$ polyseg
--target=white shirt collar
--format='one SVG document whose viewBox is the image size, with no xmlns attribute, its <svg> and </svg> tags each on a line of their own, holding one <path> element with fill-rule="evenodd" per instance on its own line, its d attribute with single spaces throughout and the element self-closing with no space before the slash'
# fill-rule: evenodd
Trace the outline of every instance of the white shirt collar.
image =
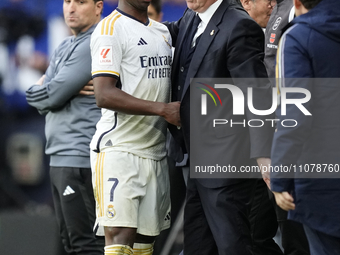
<svg viewBox="0 0 340 255">
<path fill-rule="evenodd" d="M 215 12 L 222 2 L 224 0 L 218 0 L 210 6 L 208 8 L 205 12 L 201 13 L 198 13 L 199 17 L 200 17 L 201 21 L 197 28 L 197 30 L 193 39 L 191 46 L 194 47 L 196 43 L 196 39 L 203 33 L 209 22 L 211 18 Z"/>
<path fill-rule="evenodd" d="M 215 12 L 222 2 L 224 0 L 218 0 L 210 6 L 208 8 L 205 12 L 201 13 L 198 13 L 198 14 L 202 21 L 201 23 L 203 23 L 202 25 L 205 27 L 209 22 L 211 18 Z"/>
</svg>

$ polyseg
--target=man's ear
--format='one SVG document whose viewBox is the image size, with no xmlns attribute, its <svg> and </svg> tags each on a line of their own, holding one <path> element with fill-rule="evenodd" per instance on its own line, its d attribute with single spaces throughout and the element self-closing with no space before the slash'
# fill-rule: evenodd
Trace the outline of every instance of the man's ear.
<svg viewBox="0 0 340 255">
<path fill-rule="evenodd" d="M 293 3 L 296 9 L 299 8 L 300 8 L 301 4 L 301 1 L 299 0 L 293 0 Z"/>
<path fill-rule="evenodd" d="M 251 8 L 250 2 L 253 0 L 240 0 L 241 3 L 244 9 L 248 12 Z"/>
<path fill-rule="evenodd" d="M 293 3 L 295 7 L 295 16 L 297 17 L 301 15 L 302 14 L 304 13 L 302 11 L 304 6 L 302 4 L 300 0 L 293 0 Z"/>
<path fill-rule="evenodd" d="M 101 15 L 103 10 L 103 1 L 99 1 L 97 2 L 96 3 L 96 13 L 97 15 Z"/>
</svg>

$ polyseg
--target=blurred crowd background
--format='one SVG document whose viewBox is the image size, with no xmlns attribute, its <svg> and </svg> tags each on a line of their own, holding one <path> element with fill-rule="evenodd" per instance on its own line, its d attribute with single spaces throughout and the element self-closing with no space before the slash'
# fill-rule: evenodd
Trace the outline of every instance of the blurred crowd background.
<svg viewBox="0 0 340 255">
<path fill-rule="evenodd" d="M 34 254 L 58 255 L 63 253 L 59 243 L 50 188 L 48 159 L 44 152 L 45 142 L 44 127 L 46 119 L 26 103 L 25 91 L 38 80 L 45 71 L 48 65 L 50 56 L 65 37 L 71 35 L 70 31 L 64 23 L 62 10 L 63 0 L 1 0 L 0 5 L 0 251 L 1 255 L 23 254 L 27 255 Z M 172 21 L 179 19 L 187 6 L 184 0 L 163 0 L 163 20 Z M 103 17 L 108 15 L 117 7 L 118 0 L 105 0 Z M 44 252 L 44 246 L 48 247 L 48 252 Z M 55 249 L 50 248 L 55 245 Z M 20 245 L 16 245 L 19 241 Z"/>
</svg>

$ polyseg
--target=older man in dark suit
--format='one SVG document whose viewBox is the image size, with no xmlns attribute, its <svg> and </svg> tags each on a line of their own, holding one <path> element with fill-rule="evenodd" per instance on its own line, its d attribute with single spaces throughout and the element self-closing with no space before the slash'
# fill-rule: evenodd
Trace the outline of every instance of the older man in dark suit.
<svg viewBox="0 0 340 255">
<path fill-rule="evenodd" d="M 175 52 L 172 73 L 173 101 L 181 101 L 180 112 L 182 127 L 171 126 L 170 129 L 177 144 L 190 155 L 190 78 L 232 78 L 238 87 L 237 78 L 254 78 L 248 80 L 247 86 L 252 87 L 256 92 L 253 98 L 259 108 L 268 110 L 271 106 L 271 86 L 267 82 L 264 86 L 257 78 L 267 78 L 267 73 L 263 63 L 264 37 L 262 30 L 239 5 L 230 0 L 187 0 L 188 8 L 181 19 L 167 25 L 172 35 Z M 248 216 L 252 193 L 256 180 L 247 178 L 224 178 L 218 179 L 196 178 L 188 178 L 187 197 L 184 220 L 184 255 L 237 254 L 241 255 L 252 254 Z M 215 152 L 208 155 L 211 161 L 223 159 L 224 165 L 243 166 L 266 165 L 269 161 L 273 128 L 266 124 L 260 128 L 238 126 L 221 128 L 220 135 L 211 138 Z M 222 111 L 226 119 L 233 117 L 232 94 L 227 92 L 223 102 L 223 106 L 213 112 L 213 116 L 221 116 Z M 265 119 L 269 116 L 255 116 L 248 110 L 245 115 L 246 119 Z M 198 129 L 204 131 L 204 127 L 198 127 Z M 191 137 L 197 142 L 196 137 Z"/>
</svg>

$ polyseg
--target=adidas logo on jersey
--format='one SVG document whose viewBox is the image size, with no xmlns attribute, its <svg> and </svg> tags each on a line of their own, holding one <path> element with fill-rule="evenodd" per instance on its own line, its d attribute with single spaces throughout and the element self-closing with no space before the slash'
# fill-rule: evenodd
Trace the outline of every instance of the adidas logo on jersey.
<svg viewBox="0 0 340 255">
<path fill-rule="evenodd" d="M 166 215 L 166 216 L 164 220 L 165 221 L 169 221 L 171 219 L 170 212 Z"/>
<path fill-rule="evenodd" d="M 108 140 L 105 144 L 105 146 L 112 146 L 113 145 L 111 140 Z"/>
<path fill-rule="evenodd" d="M 139 46 L 142 45 L 147 45 L 147 42 L 142 38 L 141 37 L 138 44 Z"/>
<path fill-rule="evenodd" d="M 67 196 L 68 195 L 73 194 L 76 192 L 69 186 L 67 186 L 63 194 L 63 196 Z"/>
</svg>

